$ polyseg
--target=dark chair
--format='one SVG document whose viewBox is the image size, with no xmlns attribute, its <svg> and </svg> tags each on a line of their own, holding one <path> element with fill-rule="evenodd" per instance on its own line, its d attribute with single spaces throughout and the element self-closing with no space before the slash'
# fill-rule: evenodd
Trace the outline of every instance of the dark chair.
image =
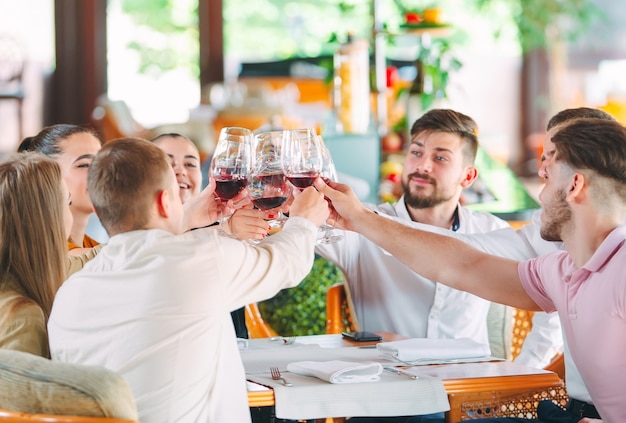
<svg viewBox="0 0 626 423">
<path fill-rule="evenodd" d="M 25 61 L 24 51 L 21 45 L 12 37 L 4 35 L 0 35 L 0 100 L 8 100 L 17 102 L 18 131 L 19 141 L 23 136 L 23 113 L 22 109 L 25 96 L 25 92 L 23 82 L 23 77 Z"/>
</svg>

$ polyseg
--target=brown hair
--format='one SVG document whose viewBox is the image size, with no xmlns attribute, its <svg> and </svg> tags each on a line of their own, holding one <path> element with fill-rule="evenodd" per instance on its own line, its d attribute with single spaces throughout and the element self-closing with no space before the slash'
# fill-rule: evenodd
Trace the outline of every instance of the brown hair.
<svg viewBox="0 0 626 423">
<path fill-rule="evenodd" d="M 573 120 L 558 127 L 555 133 L 552 137 L 552 141 L 556 148 L 556 160 L 563 161 L 576 170 L 590 170 L 594 173 L 609 179 L 615 182 L 615 187 L 622 200 L 626 200 L 626 128 L 621 124 L 615 121 L 602 119 L 590 119 L 586 118 Z"/>
<path fill-rule="evenodd" d="M 22 294 L 39 305 L 47 318 L 50 313 L 54 296 L 58 288 L 65 279 L 66 254 L 67 248 L 63 214 L 64 203 L 69 200 L 63 196 L 62 185 L 62 173 L 60 167 L 55 161 L 40 154 L 32 153 L 15 153 L 0 164 L 0 288 L 4 289 L 6 282 L 12 280 L 22 290 Z"/>
<path fill-rule="evenodd" d="M 465 144 L 463 151 L 468 164 L 473 164 L 475 159 L 478 147 L 478 125 L 472 118 L 468 116 L 450 109 L 432 109 L 416 120 L 412 125 L 410 133 L 412 138 L 424 132 L 441 132 L 457 134 Z"/>
<path fill-rule="evenodd" d="M 139 138 L 120 138 L 106 143 L 95 158 L 89 170 L 88 177 L 88 188 L 91 200 L 98 216 L 109 235 L 145 228 L 150 218 L 153 196 L 164 189 L 169 190 L 170 186 L 167 176 L 171 171 L 169 160 L 165 152 L 150 141 Z"/>
<path fill-rule="evenodd" d="M 602 119 L 604 120 L 615 121 L 615 118 L 605 111 L 598 109 L 586 107 L 575 108 L 565 109 L 552 116 L 547 125 L 547 129 L 548 131 L 560 124 L 574 119 L 589 118 Z"/>
<path fill-rule="evenodd" d="M 61 146 L 61 142 L 74 135 L 83 133 L 91 135 L 95 138 L 102 144 L 102 141 L 97 132 L 89 128 L 71 124 L 56 124 L 44 128 L 35 136 L 25 138 L 20 144 L 18 148 L 18 152 L 29 151 L 37 151 L 47 156 L 55 157 L 64 152 Z"/>
</svg>

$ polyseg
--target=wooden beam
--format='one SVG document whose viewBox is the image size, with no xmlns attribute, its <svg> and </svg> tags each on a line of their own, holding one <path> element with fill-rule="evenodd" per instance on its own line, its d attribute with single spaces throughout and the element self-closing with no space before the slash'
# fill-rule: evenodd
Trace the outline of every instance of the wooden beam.
<svg viewBox="0 0 626 423">
<path fill-rule="evenodd" d="M 212 82 L 222 82 L 224 79 L 224 53 L 223 30 L 223 15 L 222 11 L 223 5 L 223 0 L 199 0 L 199 34 L 200 38 L 199 42 L 200 48 L 200 81 L 201 87 Z"/>
<path fill-rule="evenodd" d="M 50 102 L 52 123 L 63 123 L 88 124 L 98 96 L 107 92 L 106 31 L 106 2 L 99 0 L 55 0 L 56 67 L 52 80 L 52 98 Z"/>
</svg>

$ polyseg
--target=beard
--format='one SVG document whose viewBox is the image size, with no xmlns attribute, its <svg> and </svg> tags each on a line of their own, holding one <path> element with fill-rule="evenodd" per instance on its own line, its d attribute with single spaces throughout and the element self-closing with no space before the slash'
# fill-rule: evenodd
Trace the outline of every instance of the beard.
<svg viewBox="0 0 626 423">
<path fill-rule="evenodd" d="M 543 211 L 545 217 L 542 223 L 540 233 L 542 238 L 547 241 L 562 241 L 562 234 L 563 228 L 567 223 L 571 221 L 572 215 L 571 207 L 570 206 L 565 199 L 567 194 L 563 191 L 559 191 L 555 195 L 552 201 L 543 207 Z"/>
<path fill-rule="evenodd" d="M 423 194 L 413 192 L 408 185 L 409 184 L 402 181 L 403 192 L 405 204 L 410 207 L 420 209 L 430 208 L 450 200 L 453 196 L 443 194 L 437 190 L 437 181 L 426 175 L 415 173 L 408 175 L 407 181 L 409 181 L 414 177 L 418 177 L 431 183 L 433 190 L 432 194 L 428 195 L 421 195 Z"/>
</svg>

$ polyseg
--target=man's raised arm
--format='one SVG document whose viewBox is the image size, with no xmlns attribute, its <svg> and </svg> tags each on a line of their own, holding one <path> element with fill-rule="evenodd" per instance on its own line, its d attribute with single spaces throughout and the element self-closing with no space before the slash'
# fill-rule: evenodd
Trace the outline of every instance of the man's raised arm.
<svg viewBox="0 0 626 423">
<path fill-rule="evenodd" d="M 460 241 L 444 236 L 411 228 L 393 220 L 383 217 L 364 207 L 348 186 L 331 182 L 332 188 L 318 178 L 315 185 L 317 189 L 330 199 L 334 210 L 331 217 L 330 222 L 338 227 L 360 233 L 392 254 L 410 268 L 428 279 L 435 280 L 455 288 L 469 292 L 489 300 L 528 310 L 539 310 L 538 306 L 528 295 L 522 287 L 518 274 L 518 262 L 485 254 Z"/>
</svg>

